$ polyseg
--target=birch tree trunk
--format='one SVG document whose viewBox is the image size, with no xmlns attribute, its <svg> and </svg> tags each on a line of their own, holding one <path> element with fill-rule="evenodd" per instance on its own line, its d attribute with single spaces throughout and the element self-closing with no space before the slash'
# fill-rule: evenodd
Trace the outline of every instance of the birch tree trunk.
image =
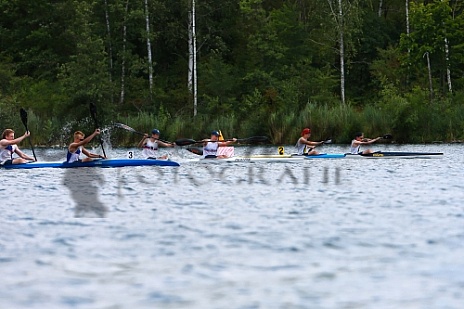
<svg viewBox="0 0 464 309">
<path fill-rule="evenodd" d="M 433 85 L 432 78 L 431 65 L 430 61 L 429 52 L 426 52 L 424 55 L 425 58 L 426 56 L 428 70 L 429 88 L 430 98 L 430 102 L 432 103 L 434 95 Z"/>
<path fill-rule="evenodd" d="M 406 33 L 409 38 L 410 35 L 410 29 L 409 10 L 409 1 L 411 0 L 406 0 L 405 2 L 406 28 Z M 411 63 L 410 56 L 410 49 L 408 46 L 408 69 L 406 79 L 406 84 L 409 84 L 409 79 Z"/>
<path fill-rule="evenodd" d="M 339 36 L 340 42 L 339 41 L 340 56 L 340 82 L 341 96 L 342 104 L 345 105 L 345 66 L 344 62 L 345 58 L 344 51 L 344 24 L 343 13 L 342 0 L 338 0 L 339 6 Z"/>
<path fill-rule="evenodd" d="M 410 29 L 409 12 L 409 1 L 411 0 L 406 0 L 405 3 L 406 22 L 406 31 L 408 37 L 410 34 Z"/>
<path fill-rule="evenodd" d="M 127 38 L 127 23 L 129 3 L 129 0 L 126 0 L 125 12 L 124 17 L 123 26 L 122 51 L 121 72 L 121 80 L 120 99 L 118 103 L 123 104 L 125 100 L 125 87 L 126 65 L 126 60 Z"/>
<path fill-rule="evenodd" d="M 340 65 L 340 91 L 341 101 L 344 106 L 345 104 L 345 59 L 344 36 L 344 22 L 343 11 L 342 0 L 338 0 L 338 9 L 335 9 L 333 3 L 334 0 L 327 0 L 332 14 L 334 18 L 338 32 L 339 38 L 339 48 L 338 53 L 339 51 Z"/>
<path fill-rule="evenodd" d="M 449 92 L 452 93 L 452 89 L 451 74 L 450 70 L 449 51 L 449 45 L 447 37 L 445 35 L 444 39 L 445 47 L 445 54 L 446 68 L 446 72 L 448 88 Z M 442 1 L 443 3 L 443 0 Z"/>
<path fill-rule="evenodd" d="M 188 82 L 188 87 L 189 95 L 193 104 L 193 115 L 196 116 L 197 114 L 197 79 L 196 46 L 196 38 L 195 5 L 195 0 L 192 0 L 191 5 L 191 9 L 189 12 L 189 59 Z"/>
<path fill-rule="evenodd" d="M 107 38 L 109 63 L 110 74 L 109 75 L 110 84 L 112 84 L 113 66 L 113 54 L 111 38 L 112 40 L 111 31 L 111 30 L 109 14 L 108 2 L 109 1 L 105 0 L 104 4 L 105 10 L 105 18 L 107 34 Z"/>
<path fill-rule="evenodd" d="M 381 17 L 382 16 L 383 8 L 383 0 L 380 0 L 379 2 L 378 17 Z"/>
<path fill-rule="evenodd" d="M 196 21 L 195 4 L 195 0 L 192 0 L 193 4 L 192 6 L 193 8 L 193 16 L 192 20 L 193 24 L 192 30 L 193 28 L 193 70 L 194 76 L 193 74 L 194 86 L 193 98 L 194 102 L 194 109 L 195 111 L 194 116 L 196 116 L 197 112 L 197 103 L 198 89 L 197 84 L 198 86 L 197 79 L 197 55 L 196 28 L 196 24 L 195 19 Z"/>
<path fill-rule="evenodd" d="M 189 97 L 189 103 L 193 103 L 193 72 L 194 68 L 193 59 L 193 33 L 192 26 L 193 28 L 192 18 L 193 12 L 192 14 L 192 9 L 190 8 L 188 16 L 189 19 L 188 24 L 188 48 L 189 52 L 188 69 L 188 77 L 187 77 Z M 196 116 L 196 109 L 194 104 L 194 116 Z"/>
<path fill-rule="evenodd" d="M 149 82 L 150 98 L 151 98 L 153 91 L 153 62 L 152 58 L 151 41 L 150 37 L 151 37 L 150 27 L 150 23 L 148 5 L 148 0 L 145 0 L 145 12 L 146 28 L 147 44 L 147 48 L 148 66 Z"/>
<path fill-rule="evenodd" d="M 445 36 L 444 40 L 445 44 L 445 51 L 446 67 L 447 79 L 448 89 L 450 93 L 452 93 L 452 89 L 451 74 L 450 70 L 449 51 L 449 46 L 447 38 Z"/>
</svg>

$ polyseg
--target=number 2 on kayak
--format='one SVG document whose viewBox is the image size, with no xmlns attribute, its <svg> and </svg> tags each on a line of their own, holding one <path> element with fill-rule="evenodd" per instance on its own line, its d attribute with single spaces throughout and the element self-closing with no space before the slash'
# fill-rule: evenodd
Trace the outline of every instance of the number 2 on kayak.
<svg viewBox="0 0 464 309">
<path fill-rule="evenodd" d="M 279 156 L 280 155 L 284 155 L 284 147 L 283 146 L 279 146 L 278 149 Z"/>
</svg>

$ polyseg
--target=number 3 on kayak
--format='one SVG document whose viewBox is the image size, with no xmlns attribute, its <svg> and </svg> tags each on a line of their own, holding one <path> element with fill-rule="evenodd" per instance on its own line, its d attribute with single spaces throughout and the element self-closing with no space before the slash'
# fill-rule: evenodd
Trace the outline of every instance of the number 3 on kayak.
<svg viewBox="0 0 464 309">
<path fill-rule="evenodd" d="M 134 158 L 133 151 L 128 151 L 127 154 L 127 158 L 129 159 L 133 159 Z"/>
<path fill-rule="evenodd" d="M 283 146 L 279 146 L 278 149 L 278 154 L 280 155 L 284 155 L 284 147 Z"/>
</svg>

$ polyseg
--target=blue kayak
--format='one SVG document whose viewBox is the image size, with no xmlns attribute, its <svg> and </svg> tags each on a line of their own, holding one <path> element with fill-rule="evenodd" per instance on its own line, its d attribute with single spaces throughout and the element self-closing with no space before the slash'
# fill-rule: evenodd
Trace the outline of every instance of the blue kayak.
<svg viewBox="0 0 464 309">
<path fill-rule="evenodd" d="M 47 168 L 67 168 L 90 167 L 95 167 L 110 168 L 114 167 L 137 166 L 179 166 L 179 163 L 169 160 L 136 159 L 100 159 L 87 162 L 75 162 L 71 163 L 61 162 L 35 162 L 20 164 L 3 165 L 2 168 L 7 169 L 24 169 Z"/>
<path fill-rule="evenodd" d="M 304 158 L 307 159 L 316 159 L 333 158 L 343 158 L 347 155 L 344 153 L 319 153 L 321 154 L 309 155 L 304 155 Z"/>
</svg>

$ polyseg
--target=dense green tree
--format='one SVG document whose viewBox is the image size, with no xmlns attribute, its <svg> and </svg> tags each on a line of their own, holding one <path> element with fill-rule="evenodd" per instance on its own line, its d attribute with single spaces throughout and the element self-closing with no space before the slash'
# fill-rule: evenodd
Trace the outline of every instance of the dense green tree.
<svg viewBox="0 0 464 309">
<path fill-rule="evenodd" d="M 453 8 L 451 2 L 446 0 L 437 0 L 426 3 L 411 3 L 411 24 L 412 30 L 409 36 L 403 35 L 401 39 L 401 46 L 409 51 L 407 61 L 411 62 L 414 69 L 411 75 L 413 82 L 421 87 L 426 88 L 425 83 L 427 79 L 425 77 L 429 72 L 433 79 L 434 83 L 438 86 L 442 94 L 446 94 L 449 90 L 447 86 L 447 76 L 446 68 L 450 70 L 451 76 L 462 77 L 462 71 L 464 40 L 462 33 L 464 26 L 462 12 L 462 6 L 455 3 Z M 430 61 L 431 72 L 428 71 L 426 60 L 428 56 Z M 449 49 L 449 58 L 447 55 L 447 49 Z"/>
<path fill-rule="evenodd" d="M 189 14 L 192 0 L 103 0 L 56 0 L 50 1 L 0 0 L 0 118 L 2 125 L 11 124 L 10 117 L 22 106 L 28 108 L 37 128 L 46 128 L 45 136 L 69 123 L 88 124 L 88 102 L 96 102 L 107 124 L 119 117 L 135 117 L 147 115 L 140 123 L 147 124 L 152 117 L 164 124 L 173 123 L 172 132 L 176 134 L 197 128 L 204 131 L 212 123 L 245 132 L 275 135 L 278 142 L 292 135 L 292 126 L 319 125 L 321 130 L 338 130 L 342 136 L 350 136 L 349 130 L 325 121 L 327 113 L 333 110 L 335 124 L 340 118 L 346 123 L 352 107 L 360 111 L 372 111 L 372 105 L 396 115 L 391 119 L 393 128 L 416 131 L 421 127 L 419 114 L 430 117 L 421 105 L 431 89 L 436 93 L 435 99 L 441 102 L 447 117 L 452 114 L 449 110 L 460 107 L 464 89 L 464 2 L 457 0 L 408 1 L 404 0 L 226 0 L 219 2 L 212 0 L 196 1 L 196 11 L 198 118 L 192 122 L 193 106 L 188 84 L 189 56 Z M 449 130 L 457 130 L 459 117 L 453 117 L 453 125 L 448 124 Z M 345 95 L 347 105 L 343 108 L 337 108 Z M 410 13 L 408 34 L 406 10 L 408 4 Z M 312 120 L 315 112 L 321 124 Z M 414 137 L 412 132 L 404 140 Z"/>
</svg>

